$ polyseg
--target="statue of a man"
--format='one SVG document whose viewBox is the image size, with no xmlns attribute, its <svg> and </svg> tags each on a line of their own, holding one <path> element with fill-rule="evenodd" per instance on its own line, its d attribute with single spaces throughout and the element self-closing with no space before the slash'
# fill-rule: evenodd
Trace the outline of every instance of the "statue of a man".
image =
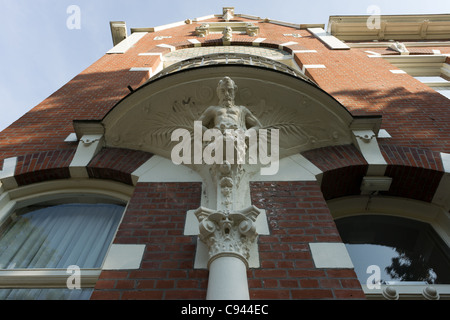
<svg viewBox="0 0 450 320">
<path fill-rule="evenodd" d="M 235 94 L 237 87 L 232 79 L 228 77 L 224 77 L 219 83 L 217 89 L 217 94 L 219 98 L 219 106 L 209 106 L 198 120 L 202 122 L 204 129 L 210 129 L 214 128 L 218 129 L 222 132 L 227 129 L 240 130 L 246 131 L 249 129 L 253 129 L 257 130 L 262 127 L 262 126 L 258 119 L 244 106 L 239 106 L 235 105 Z"/>
</svg>

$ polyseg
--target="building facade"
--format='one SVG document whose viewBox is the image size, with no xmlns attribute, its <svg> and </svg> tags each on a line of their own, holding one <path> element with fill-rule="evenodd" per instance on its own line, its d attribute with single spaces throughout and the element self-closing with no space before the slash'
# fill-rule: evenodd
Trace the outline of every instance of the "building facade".
<svg viewBox="0 0 450 320">
<path fill-rule="evenodd" d="M 206 299 L 210 300 L 283 299 L 446 299 L 450 297 L 450 19 L 449 15 L 369 16 L 332 16 L 325 24 L 296 24 L 235 13 L 233 7 L 226 7 L 218 14 L 150 28 L 132 28 L 129 35 L 125 22 L 110 22 L 114 47 L 84 71 L 0 133 L 1 182 L 0 205 L 0 299 Z"/>
</svg>

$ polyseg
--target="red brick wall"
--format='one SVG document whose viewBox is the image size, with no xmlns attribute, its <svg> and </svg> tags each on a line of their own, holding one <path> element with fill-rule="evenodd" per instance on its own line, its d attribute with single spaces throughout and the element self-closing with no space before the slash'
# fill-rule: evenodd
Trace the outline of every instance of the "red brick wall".
<svg viewBox="0 0 450 320">
<path fill-rule="evenodd" d="M 140 151 L 116 148 L 103 148 L 90 162 L 87 167 L 89 177 L 99 179 L 108 179 L 117 181 L 132 185 L 133 184 L 131 174 L 145 162 L 152 157 L 152 154 L 146 152 Z"/>
<path fill-rule="evenodd" d="M 259 249 L 261 268 L 248 270 L 250 294 L 252 299 L 336 299 L 365 298 L 353 269 L 317 269 L 314 265 L 308 243 L 313 242 L 342 242 L 319 186 L 316 182 L 251 182 L 252 203 L 259 208 L 266 210 L 271 233 L 269 236 L 259 236 Z"/>
<path fill-rule="evenodd" d="M 120 244 L 145 244 L 146 246 L 140 269 L 136 270 L 103 271 L 93 293 L 91 299 L 205 299 L 208 274 L 208 270 L 195 270 L 193 265 L 196 247 L 196 237 L 183 235 L 186 214 L 186 210 L 197 209 L 200 205 L 201 183 L 138 183 L 113 243 Z"/>
<path fill-rule="evenodd" d="M 298 53 L 293 56 L 300 66 L 307 64 L 324 64 L 326 69 L 308 69 L 307 74 L 354 115 L 382 114 L 383 118 L 382 127 L 390 133 L 392 138 L 380 140 L 381 150 L 388 164 L 386 174 L 394 178 L 391 190 L 384 194 L 430 201 L 443 173 L 439 152 L 450 152 L 450 101 L 408 75 L 394 74 L 388 70 L 397 69 L 381 58 L 368 58 L 365 49 L 331 50 L 307 31 L 261 22 L 259 36 L 235 35 L 232 45 L 250 45 L 255 38 L 267 38 L 260 45 L 277 48 L 279 44 L 294 40 L 299 43 L 284 49 L 289 52 L 300 49 L 315 49 L 317 53 Z M 248 270 L 250 292 L 252 299 L 351 298 L 362 298 L 363 294 L 354 272 L 348 269 L 315 269 L 308 242 L 341 242 L 325 200 L 358 193 L 361 180 L 367 170 L 367 163 L 355 147 L 350 145 L 306 151 L 303 155 L 323 171 L 321 186 L 314 182 L 257 182 L 251 184 L 253 204 L 267 211 L 271 234 L 259 237 L 259 250 L 262 268 Z M 100 120 L 122 99 L 129 94 L 128 85 L 135 89 L 148 79 L 147 72 L 129 72 L 131 67 L 151 67 L 154 71 L 161 59 L 157 56 L 138 56 L 144 52 L 160 52 L 164 54 L 171 50 L 155 46 L 162 43 L 174 45 L 179 49 L 193 46 L 186 39 L 196 38 L 204 45 L 215 45 L 221 35 L 211 35 L 206 38 L 194 37 L 195 24 L 191 24 L 148 34 L 124 54 L 105 55 L 0 134 L 0 160 L 17 155 L 16 180 L 20 186 L 52 179 L 70 178 L 68 167 L 76 149 L 76 143 L 63 142 L 67 135 L 73 131 L 73 120 Z M 205 299 L 208 274 L 207 270 L 193 270 L 196 238 L 183 235 L 186 211 L 200 206 L 201 186 L 197 183 L 138 183 L 114 242 L 118 244 L 147 244 L 140 270 L 103 271 L 91 299 Z M 105 148 L 92 160 L 87 169 L 91 178 L 110 179 L 131 185 L 131 173 L 152 155 L 143 152 Z M 302 34 L 301 38 L 285 37 L 291 33 Z M 155 40 L 155 36 L 171 36 L 171 39 Z M 449 47 L 434 48 L 450 54 Z M 422 53 L 428 53 L 430 48 L 423 48 Z"/>
</svg>

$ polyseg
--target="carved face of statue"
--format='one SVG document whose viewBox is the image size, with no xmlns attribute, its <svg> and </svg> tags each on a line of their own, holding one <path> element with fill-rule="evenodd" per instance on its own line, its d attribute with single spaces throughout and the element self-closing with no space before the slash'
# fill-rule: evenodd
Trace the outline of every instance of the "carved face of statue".
<svg viewBox="0 0 450 320">
<path fill-rule="evenodd" d="M 235 83 L 229 78 L 227 77 L 225 78 L 219 82 L 219 84 L 217 88 L 217 93 L 219 98 L 220 104 L 230 105 L 234 103 L 235 93 L 236 87 Z"/>
</svg>

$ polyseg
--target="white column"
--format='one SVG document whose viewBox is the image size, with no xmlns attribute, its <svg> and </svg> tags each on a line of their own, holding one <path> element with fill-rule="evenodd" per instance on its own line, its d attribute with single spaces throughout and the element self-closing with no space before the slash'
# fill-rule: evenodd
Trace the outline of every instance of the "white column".
<svg viewBox="0 0 450 320">
<path fill-rule="evenodd" d="M 260 212 L 256 207 L 252 206 L 244 210 L 228 212 L 223 212 L 201 207 L 196 210 L 195 214 L 199 222 L 199 238 L 208 246 L 209 252 L 208 266 L 209 272 L 209 276 L 207 296 L 207 300 L 249 300 L 249 295 L 247 275 L 248 260 L 250 256 L 250 248 L 256 241 L 257 237 L 256 226 L 255 222 Z"/>
<path fill-rule="evenodd" d="M 209 279 L 207 295 L 207 300 L 250 300 L 249 294 L 247 276 L 247 268 L 244 262 L 239 258 L 231 256 L 225 256 L 214 259 L 209 266 Z"/>
</svg>

